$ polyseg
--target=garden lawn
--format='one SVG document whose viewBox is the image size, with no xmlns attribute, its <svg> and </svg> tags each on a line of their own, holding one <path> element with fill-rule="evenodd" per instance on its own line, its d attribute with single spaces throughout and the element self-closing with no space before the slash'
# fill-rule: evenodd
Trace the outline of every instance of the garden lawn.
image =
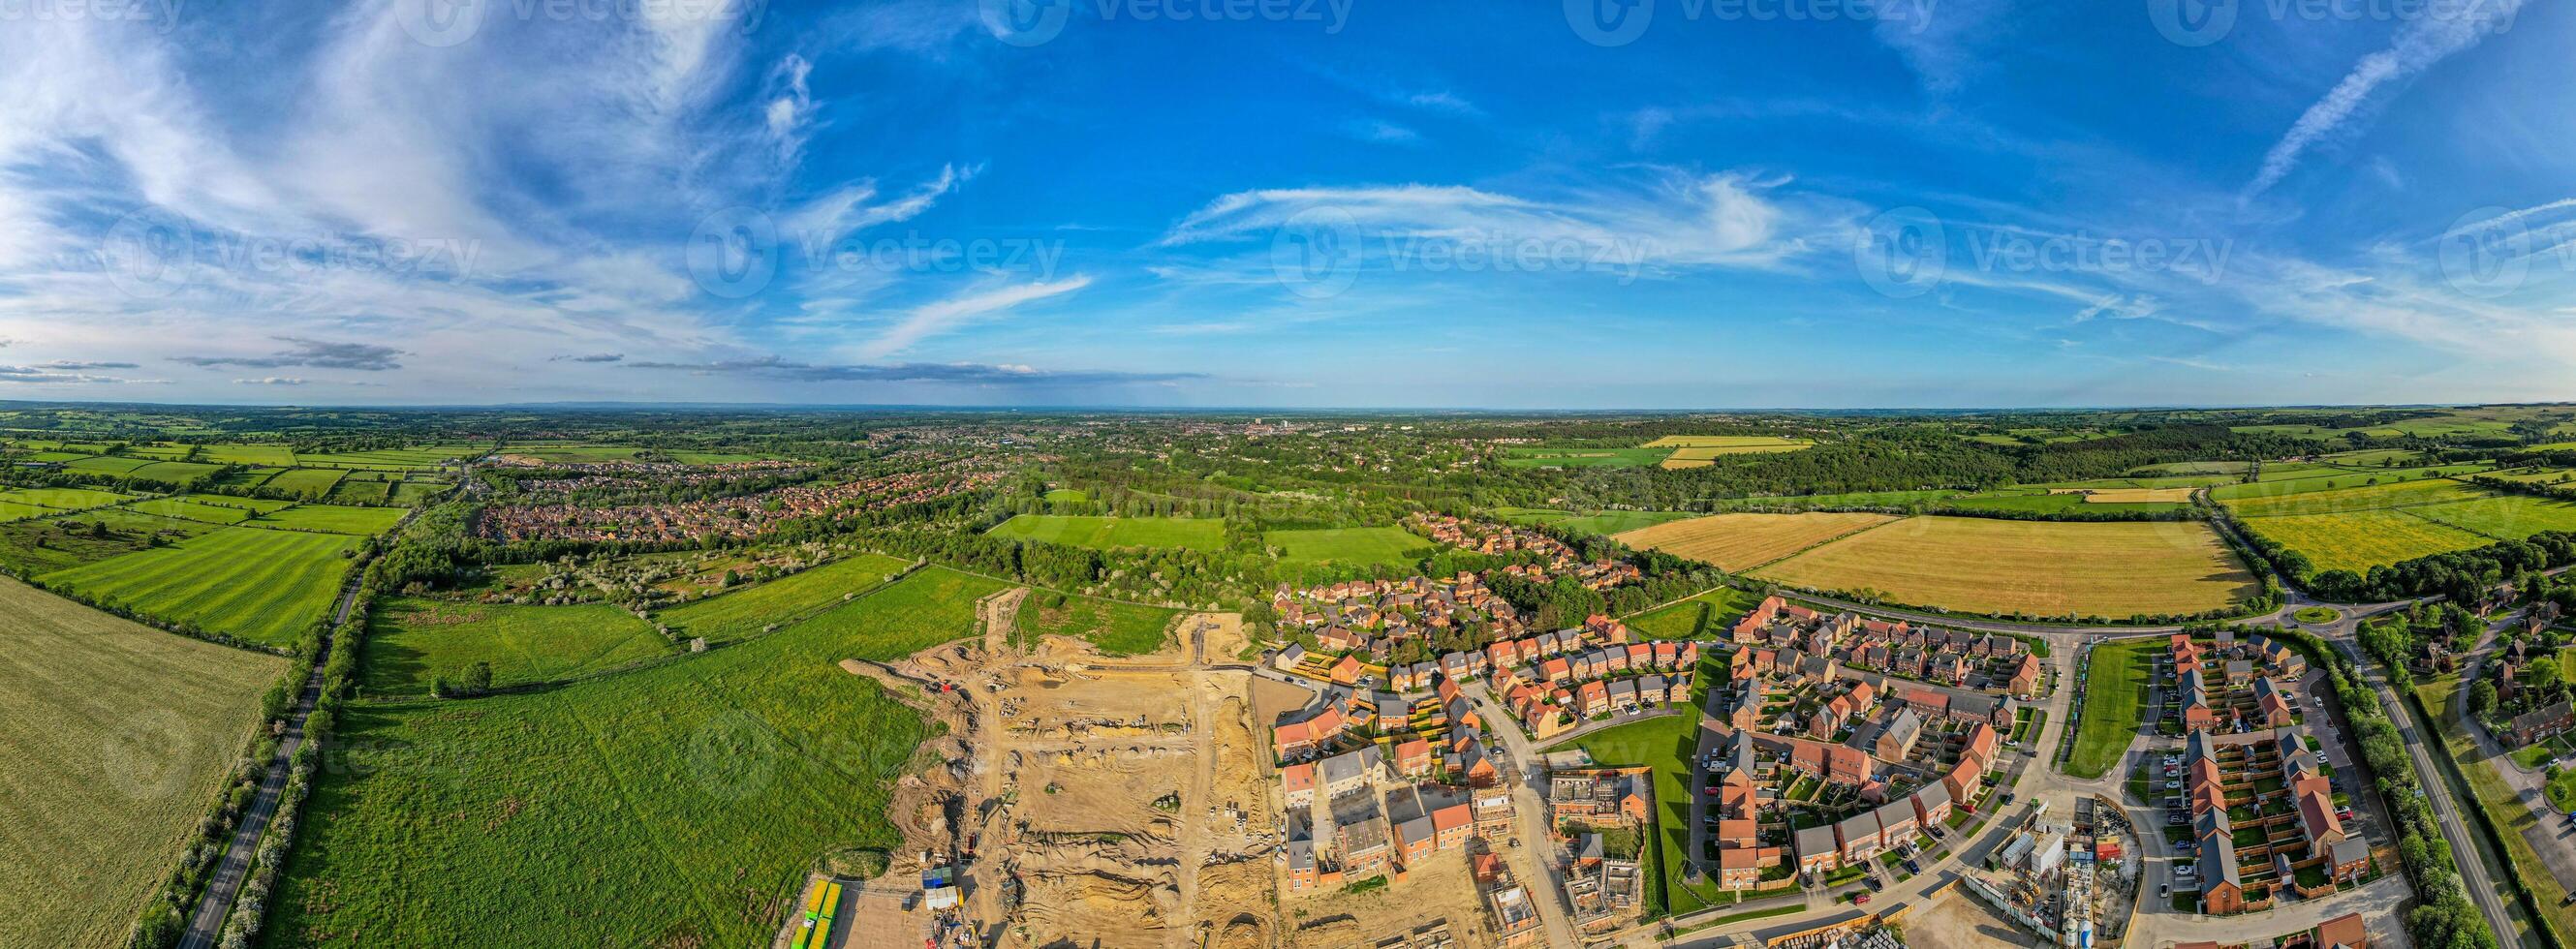
<svg viewBox="0 0 2576 949">
<path fill-rule="evenodd" d="M 119 946 L 221 790 L 230 761 L 257 727 L 261 693 L 286 672 L 286 660 L 162 633 L 85 607 L 11 580 L 0 579 L 0 625 L 9 631 L 9 661 L 0 662 L 0 718 L 13 723 L 0 751 L 0 821 L 11 829 L 0 837 L 0 947 Z"/>
<path fill-rule="evenodd" d="M 2084 704 L 2073 748 L 2064 770 L 2069 774 L 2086 779 L 2102 777 L 2118 762 L 2139 732 L 2155 654 L 2165 642 L 2151 638 L 2107 643 L 2093 648 L 2083 694 Z"/>
<path fill-rule="evenodd" d="M 1730 587 L 1719 587 L 1683 600 L 1628 617 L 1623 621 L 1633 630 L 1650 640 L 1686 640 L 1708 638 L 1725 629 L 1760 603 L 1760 595 Z"/>
<path fill-rule="evenodd" d="M 371 615 L 360 680 L 364 696 L 428 695 L 434 677 L 445 676 L 456 682 L 477 662 L 489 663 L 494 686 L 551 681 L 655 658 L 675 651 L 648 623 L 617 607 L 599 604 L 553 606 L 488 604 L 418 599 L 394 599 L 378 602 Z"/>
<path fill-rule="evenodd" d="M 143 550 L 43 575 L 40 579 L 46 586 L 70 589 L 101 603 L 118 603 L 145 614 L 270 645 L 291 645 L 305 628 L 326 616 L 360 539 L 339 535 L 228 527 L 162 547 Z"/>
<path fill-rule="evenodd" d="M 1216 518 L 1122 517 L 1022 514 L 992 528 L 990 535 L 1103 550 L 1134 547 L 1151 548 L 1180 548 L 1214 552 L 1223 546 L 1223 521 Z"/>
<path fill-rule="evenodd" d="M 783 923 L 805 876 L 824 856 L 850 848 L 893 850 L 901 843 L 884 812 L 899 775 L 930 762 L 921 751 L 933 734 L 922 718 L 869 678 L 843 671 L 841 659 L 895 660 L 922 648 L 975 633 L 975 601 L 1004 584 L 934 567 L 755 642 L 560 688 L 472 700 L 357 707 L 343 715 L 335 757 L 312 799 L 264 938 L 266 945 L 502 945 L 743 946 L 765 944 Z"/>
<path fill-rule="evenodd" d="M 1704 909 L 1710 902 L 1686 884 L 1691 799 L 1690 760 L 1696 751 L 1700 727 L 1697 713 L 1686 710 L 1683 714 L 1646 719 L 1611 727 L 1555 747 L 1580 747 L 1601 766 L 1652 766 L 1655 770 L 1653 801 L 1659 832 L 1654 837 L 1667 911 L 1675 916 Z"/>
<path fill-rule="evenodd" d="M 1392 526 L 1270 531 L 1263 535 L 1265 544 L 1284 549 L 1280 565 L 1292 569 L 1326 565 L 1349 567 L 1383 566 L 1393 568 L 1409 567 L 1438 546 L 1426 538 Z"/>
<path fill-rule="evenodd" d="M 767 582 L 659 611 L 654 619 L 673 628 L 682 639 L 704 638 L 713 643 L 737 641 L 758 636 L 766 626 L 791 624 L 879 586 L 906 567 L 908 561 L 876 554 L 862 554 L 837 560 Z"/>
</svg>

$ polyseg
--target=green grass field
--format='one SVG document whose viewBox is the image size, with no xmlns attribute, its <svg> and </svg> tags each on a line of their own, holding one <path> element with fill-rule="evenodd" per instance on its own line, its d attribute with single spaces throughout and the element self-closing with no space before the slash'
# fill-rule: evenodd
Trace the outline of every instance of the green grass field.
<svg viewBox="0 0 2576 949">
<path fill-rule="evenodd" d="M 64 463 L 67 470 L 119 475 L 128 474 L 145 466 L 158 463 L 150 459 L 115 456 L 92 456 Z"/>
<path fill-rule="evenodd" d="M 1283 548 L 1282 565 L 1294 569 L 1330 564 L 1345 567 L 1364 567 L 1369 566 L 1408 567 L 1439 545 L 1395 526 L 1369 527 L 1272 531 L 1263 535 L 1266 545 Z"/>
<path fill-rule="evenodd" d="M 115 508 L 104 508 L 77 514 L 0 522 L 0 565 L 22 576 L 39 575 L 148 549 L 155 537 L 170 543 L 219 529 L 217 525 L 159 517 Z M 105 522 L 111 530 L 102 538 L 93 529 Z"/>
<path fill-rule="evenodd" d="M 43 575 L 40 579 L 49 587 L 65 587 L 102 602 L 117 602 L 147 614 L 272 645 L 289 645 L 313 622 L 324 619 L 351 560 L 346 555 L 362 542 L 349 536 L 228 527 L 169 546 L 131 553 Z"/>
<path fill-rule="evenodd" d="M 1050 503 L 1084 503 L 1090 500 L 1088 494 L 1084 491 L 1076 489 L 1055 489 L 1046 491 L 1041 498 Z"/>
<path fill-rule="evenodd" d="M 359 478 L 354 475 L 372 473 L 352 472 L 353 477 L 343 478 L 326 499 L 335 503 L 362 504 L 381 504 L 388 499 L 392 484 L 376 478 Z"/>
<path fill-rule="evenodd" d="M 1535 467 L 1642 467 L 1658 465 L 1673 454 L 1673 448 L 1559 448 L 1516 446 L 1505 449 L 1504 467 L 1524 468 Z"/>
<path fill-rule="evenodd" d="M 739 946 L 764 944 L 783 919 L 805 874 L 823 856 L 845 848 L 892 849 L 900 844 L 884 813 L 896 778 L 912 766 L 931 733 L 921 718 L 874 683 L 839 667 L 842 658 L 889 660 L 975 631 L 974 600 L 1005 587 L 994 581 L 934 568 L 753 643 L 562 688 L 467 701 L 361 706 L 343 716 L 339 756 L 313 796 L 266 934 L 271 945 L 504 945 Z"/>
<path fill-rule="evenodd" d="M 2576 530 L 2576 504 L 2522 495 L 2508 495 L 2447 480 L 2420 481 L 2228 502 L 2249 529 L 2301 553 L 2317 570 L 2340 569 L 2363 573 L 2373 566 L 2393 564 L 2434 554 L 2475 548 L 2548 530 Z"/>
<path fill-rule="evenodd" d="M 2576 503 L 2521 495 L 2497 494 L 2478 500 L 2457 503 L 2405 508 L 2404 513 L 2494 539 L 2519 539 L 2544 531 L 2576 531 Z"/>
<path fill-rule="evenodd" d="M 1987 494 L 1956 497 L 1943 502 L 1945 506 L 1967 509 L 2039 513 L 2064 513 L 2078 511 L 2120 512 L 2168 512 L 2185 508 L 2187 504 L 2170 502 L 2102 503 L 2088 501 L 2085 495 L 2070 493 L 2050 493 L 2044 490 L 2011 489 Z"/>
<path fill-rule="evenodd" d="M 1587 514 L 1555 509 L 1501 507 L 1488 510 L 1491 516 L 1509 523 L 1521 525 L 1555 524 L 1581 531 L 1605 535 L 1617 534 L 1658 524 L 1704 516 L 1698 512 L 1634 511 L 1610 511 Z"/>
<path fill-rule="evenodd" d="M 399 522 L 406 512 L 400 509 L 304 504 L 260 515 L 258 523 L 292 530 L 313 531 L 365 536 L 383 533 Z"/>
<path fill-rule="evenodd" d="M 1598 764 L 1605 766 L 1651 766 L 1655 769 L 1654 800 L 1658 830 L 1655 837 L 1667 910 L 1676 915 L 1704 909 L 1719 891 L 1709 882 L 1695 889 L 1686 880 L 1690 811 L 1690 760 L 1696 750 L 1699 728 L 1698 714 L 1687 712 L 1681 715 L 1652 718 L 1611 727 L 1557 747 L 1580 747 Z"/>
<path fill-rule="evenodd" d="M 675 630 L 683 638 L 704 638 L 713 643 L 738 641 L 760 635 L 764 626 L 775 624 L 783 626 L 843 602 L 845 596 L 867 592 L 907 566 L 907 561 L 875 554 L 864 554 L 833 561 L 801 572 L 657 612 L 655 619 Z"/>
<path fill-rule="evenodd" d="M 416 599 L 393 599 L 378 603 L 371 615 L 360 680 L 366 696 L 428 695 L 433 677 L 444 675 L 455 681 L 476 662 L 489 663 L 495 686 L 550 681 L 635 663 L 675 651 L 648 623 L 617 607 L 597 604 L 555 606 L 479 604 Z"/>
<path fill-rule="evenodd" d="M 1104 550 L 1129 547 L 1176 548 L 1211 551 L 1223 547 L 1223 521 L 1216 519 L 1165 517 L 1108 517 L 1065 515 L 1032 515 L 1022 514 L 992 528 L 991 535 Z"/>
<path fill-rule="evenodd" d="M 1957 496 L 1966 492 L 1948 489 L 1905 491 L 1864 492 L 1794 496 L 1767 496 L 1725 500 L 1716 503 L 1723 508 L 1824 508 L 1847 507 L 1901 508 Z"/>
<path fill-rule="evenodd" d="M 261 486 L 293 493 L 308 499 L 319 499 L 327 495 L 346 473 L 342 471 L 328 469 L 294 468 L 280 472 L 263 482 Z"/>
<path fill-rule="evenodd" d="M 408 506 L 418 506 L 433 496 L 450 488 L 448 483 L 441 481 L 421 481 L 407 480 L 394 486 L 389 499 L 395 503 Z"/>
<path fill-rule="evenodd" d="M 2116 765 L 2143 724 L 2142 715 L 2154 656 L 2165 642 L 2152 638 L 2103 644 L 2093 648 L 2083 693 L 2084 705 L 2072 751 L 2063 770 L 2081 778 L 2099 778 Z"/>
<path fill-rule="evenodd" d="M 2229 509 L 2241 517 L 2255 517 L 2320 514 L 2444 503 L 2478 499 L 2486 492 L 2460 482 L 2443 479 L 2428 479 L 2391 483 L 2384 480 L 2381 484 L 2316 491 L 2304 491 L 2271 497 L 2221 498 Z M 2300 481 L 2262 483 L 2246 487 L 2306 484 L 2327 479 L 2309 479 Z"/>
<path fill-rule="evenodd" d="M 109 616 L 13 581 L 0 578 L 0 625 L 8 629 L 10 661 L 0 664 L 0 716 L 13 724 L 0 749 L 0 821 L 10 828 L 0 849 L 0 946 L 119 946 L 219 793 L 231 760 L 256 728 L 260 694 L 286 670 L 286 660 L 170 635 Z"/>
<path fill-rule="evenodd" d="M 190 486 L 194 486 L 220 471 L 220 466 L 193 462 L 161 461 L 133 470 L 129 476 Z"/>
<path fill-rule="evenodd" d="M 18 488 L 0 492 L 0 500 L 66 510 L 79 510 L 107 506 L 127 500 L 131 496 L 112 491 L 80 488 Z"/>
<path fill-rule="evenodd" d="M 294 463 L 294 454 L 287 445 L 230 444 L 204 445 L 199 456 L 201 460 L 217 463 L 274 467 L 291 467 Z"/>
<path fill-rule="evenodd" d="M 2266 478 L 2257 482 L 2232 484 L 2212 488 L 2211 497 L 2234 508 L 2250 505 L 2261 507 L 2309 503 L 2314 499 L 2303 499 L 2304 494 L 2349 498 L 2352 494 L 2399 487 L 2434 490 L 2423 486 L 2448 484 L 2457 487 L 2459 483 L 2445 480 L 2435 472 L 2448 469 L 2395 469 L 2387 471 L 2352 472 L 2337 470 L 2332 473 L 2305 472 L 2296 477 Z"/>
<path fill-rule="evenodd" d="M 1721 587 L 1627 618 L 1624 622 L 1643 637 L 1658 640 L 1679 640 L 1715 637 L 1760 603 L 1760 595 L 1730 587 Z"/>
<path fill-rule="evenodd" d="M 179 497 L 164 497 L 137 501 L 122 505 L 123 509 L 137 511 L 164 517 L 176 518 L 224 525 L 235 524 L 250 519 L 256 512 L 244 508 L 213 505 L 195 502 Z"/>
<path fill-rule="evenodd" d="M 1156 652 L 1170 641 L 1165 631 L 1178 611 L 1065 594 L 1039 589 L 1031 591 L 1017 614 L 1013 630 L 1015 642 L 1034 645 L 1042 635 L 1066 636 L 1087 640 L 1107 656 L 1132 656 Z M 1057 595 L 1063 598 L 1061 605 L 1049 605 Z"/>
<path fill-rule="evenodd" d="M 0 522 L 14 521 L 51 516 L 63 512 L 56 509 L 43 507 L 4 500 L 0 500 Z"/>
<path fill-rule="evenodd" d="M 1695 512 L 1612 511 L 1582 516 L 1570 516 L 1554 522 L 1559 526 L 1572 530 L 1608 536 L 1665 523 L 1705 516 Z"/>
</svg>

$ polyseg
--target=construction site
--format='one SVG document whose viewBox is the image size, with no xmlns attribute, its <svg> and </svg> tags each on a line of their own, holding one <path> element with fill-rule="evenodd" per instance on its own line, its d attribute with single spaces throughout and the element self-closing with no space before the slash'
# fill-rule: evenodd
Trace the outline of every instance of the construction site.
<svg viewBox="0 0 2576 949">
<path fill-rule="evenodd" d="M 1267 788 L 1265 747 L 1254 730 L 1247 668 L 1208 666 L 1204 656 L 1232 656 L 1246 645 L 1237 615 L 1183 615 L 1166 650 L 1132 658 L 1104 658 L 1086 642 L 1051 636 L 1026 647 L 1013 646 L 1012 626 L 1026 589 L 1003 592 L 980 604 L 984 635 L 927 650 L 890 665 L 845 661 L 844 669 L 882 681 L 946 728 L 925 752 L 926 763 L 902 779 L 888 814 L 906 841 L 881 876 L 845 882 L 838 932 L 815 949 L 863 946 L 1270 946 L 1279 942 L 1272 867 L 1280 821 Z"/>
<path fill-rule="evenodd" d="M 2120 945 L 2135 908 L 2135 893 L 2140 867 L 2130 825 L 2120 808 L 2088 797 L 2078 797 L 2072 812 L 2052 820 L 2045 807 L 2034 807 L 2017 831 L 1990 856 L 1988 866 L 1963 875 L 1962 887 L 2040 939 L 2070 949 Z"/>
</svg>

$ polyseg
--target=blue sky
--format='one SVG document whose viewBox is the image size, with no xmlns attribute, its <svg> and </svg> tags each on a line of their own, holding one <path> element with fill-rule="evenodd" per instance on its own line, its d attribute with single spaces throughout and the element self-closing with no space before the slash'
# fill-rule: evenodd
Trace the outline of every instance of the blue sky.
<svg viewBox="0 0 2576 949">
<path fill-rule="evenodd" d="M 828 6 L 734 0 L 397 0 L 345 6 L 140 0 L 124 7 L 27 0 L 0 15 L 0 398 L 321 403 L 642 400 L 1222 406 L 1837 407 L 2414 402 L 2576 398 L 2576 98 L 2563 95 L 2576 12 L 2543 0 L 2102 0 L 1577 0 L 1507 4 L 1273 0 L 937 0 Z"/>
</svg>

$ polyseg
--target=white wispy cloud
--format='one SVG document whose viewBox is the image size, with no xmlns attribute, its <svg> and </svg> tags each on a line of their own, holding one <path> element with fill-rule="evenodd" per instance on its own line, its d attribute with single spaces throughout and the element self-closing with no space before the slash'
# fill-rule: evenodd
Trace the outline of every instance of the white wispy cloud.
<svg viewBox="0 0 2576 949">
<path fill-rule="evenodd" d="M 1092 277 L 1077 275 L 1063 280 L 1016 284 L 977 290 L 916 307 L 905 313 L 892 327 L 859 348 L 864 359 L 880 359 L 905 351 L 922 340 L 952 332 L 973 320 L 1005 312 L 1027 304 L 1079 291 L 1092 283 Z"/>
<path fill-rule="evenodd" d="M 1767 268 L 1826 246 L 1853 212 L 1846 202 L 1785 192 L 1789 179 L 1737 172 L 1697 175 L 1666 172 L 1641 181 L 1574 189 L 1549 198 L 1522 197 L 1468 186 L 1420 184 L 1360 187 L 1263 189 L 1224 195 L 1177 221 L 1157 242 L 1163 247 L 1243 240 L 1273 233 L 1303 212 L 1319 209 L 1355 226 L 1360 240 L 1374 252 L 1405 238 L 1483 242 L 1502 251 L 1523 243 L 1544 247 L 1564 244 L 1611 253 L 1619 260 L 1648 266 Z"/>
<path fill-rule="evenodd" d="M 2484 37 L 2512 23 L 2524 0 L 2486 0 L 2480 3 L 2427 5 L 2425 13 L 2399 26 L 2389 48 L 2365 55 L 2340 81 L 2298 118 L 2280 140 L 2268 150 L 2256 175 L 2243 192 L 2247 198 L 2262 194 L 2288 176 L 2312 147 L 2334 134 L 2368 104 L 2379 90 L 2412 78 L 2453 55 L 2477 45 Z"/>
</svg>

